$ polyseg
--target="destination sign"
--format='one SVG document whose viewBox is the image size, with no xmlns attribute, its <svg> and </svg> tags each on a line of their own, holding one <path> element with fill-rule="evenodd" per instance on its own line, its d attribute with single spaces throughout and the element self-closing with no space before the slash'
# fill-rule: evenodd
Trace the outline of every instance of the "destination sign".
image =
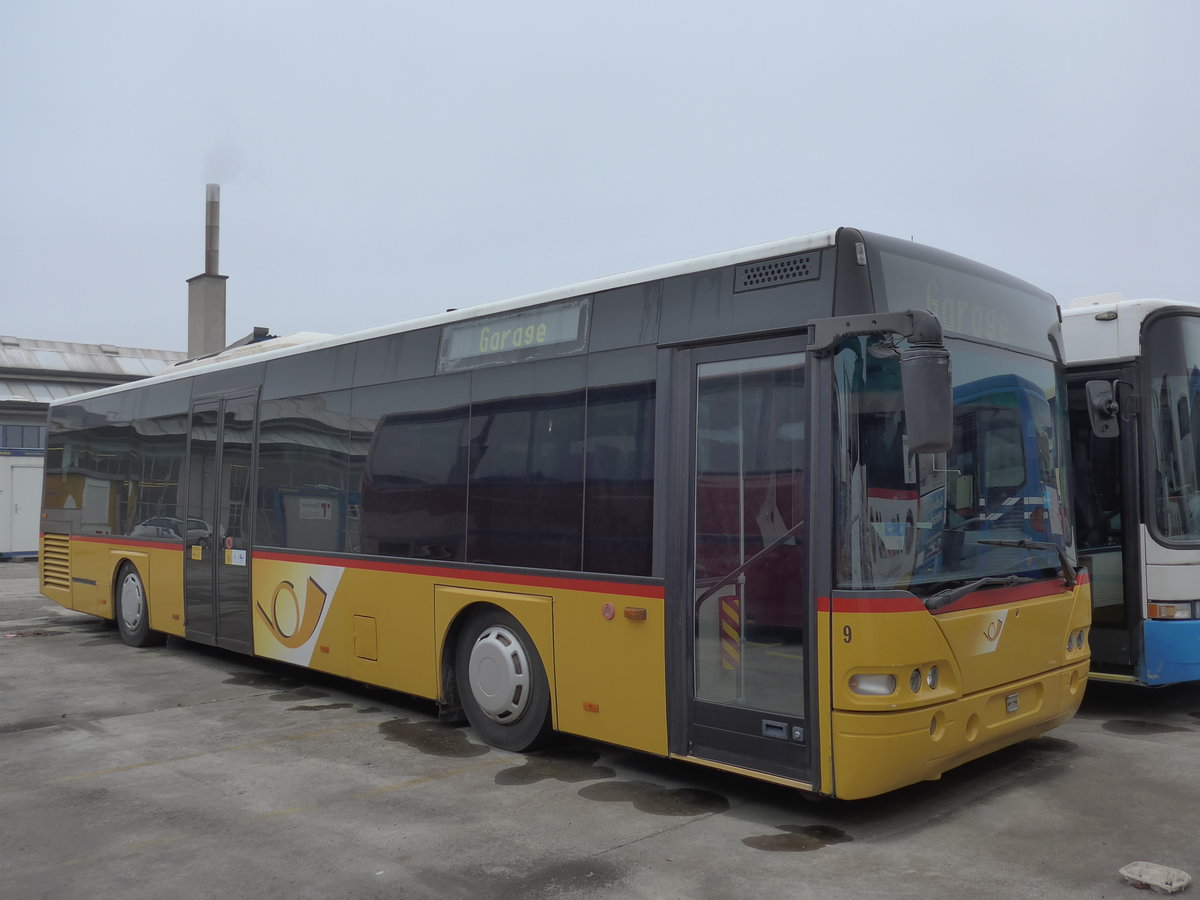
<svg viewBox="0 0 1200 900">
<path fill-rule="evenodd" d="M 1049 297 L 984 277 L 977 273 L 935 264 L 918 258 L 883 251 L 879 254 L 888 309 L 894 311 L 912 308 L 925 308 L 937 315 L 945 333 L 962 335 L 984 341 L 1029 349 L 1041 355 L 1052 354 L 1047 333 L 1057 321 L 1057 311 Z"/>
<path fill-rule="evenodd" d="M 562 304 L 526 310 L 445 326 L 442 338 L 441 365 L 442 370 L 468 366 L 475 362 L 503 361 L 545 355 L 536 351 L 542 348 L 553 348 L 561 354 L 583 349 L 586 300 L 578 300 Z"/>
</svg>

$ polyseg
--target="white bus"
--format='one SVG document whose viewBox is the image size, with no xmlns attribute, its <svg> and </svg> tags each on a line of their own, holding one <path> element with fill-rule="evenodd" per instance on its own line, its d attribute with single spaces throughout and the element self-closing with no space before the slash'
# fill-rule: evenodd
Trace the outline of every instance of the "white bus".
<svg viewBox="0 0 1200 900">
<path fill-rule="evenodd" d="M 1115 294 L 1075 301 L 1063 314 L 1076 493 L 1077 538 L 1082 561 L 1089 569 L 1093 583 L 1092 678 L 1156 686 L 1200 680 L 1200 330 L 1200 304 L 1154 299 L 1124 300 Z"/>
</svg>

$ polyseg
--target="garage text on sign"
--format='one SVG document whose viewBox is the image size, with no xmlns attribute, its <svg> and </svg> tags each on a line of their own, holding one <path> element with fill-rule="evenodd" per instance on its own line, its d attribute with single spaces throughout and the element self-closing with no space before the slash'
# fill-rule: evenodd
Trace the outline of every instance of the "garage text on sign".
<svg viewBox="0 0 1200 900">
<path fill-rule="evenodd" d="M 441 366 L 443 370 L 510 360 L 510 353 L 524 359 L 524 354 L 544 355 L 538 352 L 544 348 L 554 355 L 582 350 L 585 343 L 586 297 L 563 303 L 489 317 L 485 319 L 447 325 L 442 336 Z"/>
</svg>

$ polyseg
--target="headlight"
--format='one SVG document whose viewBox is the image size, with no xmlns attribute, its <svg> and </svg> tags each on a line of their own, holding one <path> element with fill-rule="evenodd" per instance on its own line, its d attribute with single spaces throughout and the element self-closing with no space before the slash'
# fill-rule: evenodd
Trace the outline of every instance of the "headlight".
<svg viewBox="0 0 1200 900">
<path fill-rule="evenodd" d="M 886 696 L 894 693 L 896 689 L 896 679 L 894 675 L 888 674 L 855 674 L 849 678 L 849 687 L 851 692 L 859 695 Z"/>
</svg>

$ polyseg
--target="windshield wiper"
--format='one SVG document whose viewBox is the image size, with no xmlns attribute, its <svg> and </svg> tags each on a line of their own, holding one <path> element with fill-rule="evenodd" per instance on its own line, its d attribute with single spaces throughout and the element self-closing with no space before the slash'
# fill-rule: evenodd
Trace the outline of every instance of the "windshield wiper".
<svg viewBox="0 0 1200 900">
<path fill-rule="evenodd" d="M 1074 588 L 1077 580 L 1075 571 L 1061 546 L 1057 543 L 1037 541 L 1029 539 L 1012 540 L 990 539 L 981 539 L 976 543 L 1035 550 L 1052 550 L 1057 553 L 1064 582 L 1068 589 Z"/>
<path fill-rule="evenodd" d="M 1005 577 L 986 576 L 959 586 L 942 590 L 924 599 L 924 604 L 927 609 L 932 610 L 939 609 L 956 601 L 970 593 L 984 586 L 997 585 L 1010 586 L 1034 580 L 1026 576 L 1010 575 Z"/>
</svg>

